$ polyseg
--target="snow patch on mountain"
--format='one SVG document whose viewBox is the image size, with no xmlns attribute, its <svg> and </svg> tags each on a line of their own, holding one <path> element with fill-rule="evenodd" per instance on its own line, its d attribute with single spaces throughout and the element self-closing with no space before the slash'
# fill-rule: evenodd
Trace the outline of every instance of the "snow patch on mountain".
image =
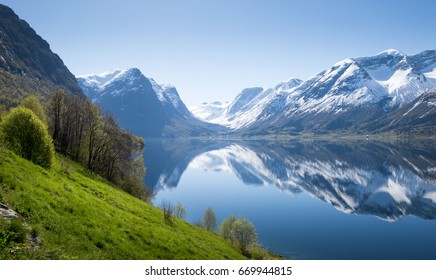
<svg viewBox="0 0 436 280">
<path fill-rule="evenodd" d="M 80 75 L 75 78 L 81 79 L 84 86 L 93 87 L 97 88 L 101 90 L 103 89 L 114 81 L 122 77 L 125 77 L 127 72 L 132 69 L 125 70 L 118 69 L 114 70 L 110 70 L 99 74 L 94 74 Z"/>
<path fill-rule="evenodd" d="M 206 121 L 212 123 L 218 123 L 217 119 L 223 114 L 230 104 L 230 102 L 229 101 L 223 102 L 222 102 L 217 101 L 209 103 L 205 102 L 203 103 L 199 106 L 195 106 L 189 107 L 189 109 L 194 116 L 201 120 Z"/>
</svg>

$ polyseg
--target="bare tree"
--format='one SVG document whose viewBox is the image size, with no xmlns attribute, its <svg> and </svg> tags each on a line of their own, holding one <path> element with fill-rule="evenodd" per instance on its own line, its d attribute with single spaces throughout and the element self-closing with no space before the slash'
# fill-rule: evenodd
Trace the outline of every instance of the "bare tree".
<svg viewBox="0 0 436 280">
<path fill-rule="evenodd" d="M 210 208 L 207 208 L 203 216 L 201 223 L 202 227 L 208 231 L 215 231 L 217 226 L 217 223 L 215 214 L 212 208 L 208 207 Z"/>
<path fill-rule="evenodd" d="M 182 203 L 178 202 L 175 208 L 174 212 L 174 216 L 181 219 L 185 219 L 186 215 L 186 209 L 185 207 Z"/>
</svg>

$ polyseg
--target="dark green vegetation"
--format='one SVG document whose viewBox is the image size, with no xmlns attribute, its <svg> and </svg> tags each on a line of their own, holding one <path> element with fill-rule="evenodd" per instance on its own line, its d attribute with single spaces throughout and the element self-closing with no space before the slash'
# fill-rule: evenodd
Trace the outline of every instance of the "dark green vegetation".
<svg viewBox="0 0 436 280">
<path fill-rule="evenodd" d="M 20 214 L 19 223 L 0 218 L 0 259 L 7 259 L 214 259 L 245 259 L 237 248 L 225 242 L 221 237 L 178 219 L 174 219 L 169 223 L 163 217 L 162 211 L 128 194 L 112 185 L 100 177 L 93 175 L 85 168 L 60 155 L 57 156 L 56 166 L 51 169 L 45 169 L 17 156 L 4 148 L 0 150 L 0 202 L 7 205 Z"/>
</svg>

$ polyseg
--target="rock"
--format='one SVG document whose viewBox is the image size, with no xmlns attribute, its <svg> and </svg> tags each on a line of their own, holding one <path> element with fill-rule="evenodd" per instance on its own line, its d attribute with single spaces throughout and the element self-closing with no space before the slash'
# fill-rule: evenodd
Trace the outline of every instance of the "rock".
<svg viewBox="0 0 436 280">
<path fill-rule="evenodd" d="M 19 217 L 18 213 L 17 213 L 5 205 L 0 203 L 0 217 L 11 218 L 17 218 Z"/>
</svg>

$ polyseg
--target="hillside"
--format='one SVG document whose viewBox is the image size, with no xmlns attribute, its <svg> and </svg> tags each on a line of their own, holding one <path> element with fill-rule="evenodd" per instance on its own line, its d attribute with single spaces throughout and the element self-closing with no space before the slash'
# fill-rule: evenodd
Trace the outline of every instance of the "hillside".
<svg viewBox="0 0 436 280">
<path fill-rule="evenodd" d="M 0 203 L 7 205 L 21 215 L 20 220 L 26 224 L 29 235 L 27 242 L 6 252 L 1 250 L 2 233 L 0 228 L 0 259 L 244 259 L 245 257 L 234 247 L 225 242 L 222 238 L 181 220 L 177 220 L 172 223 L 165 222 L 162 211 L 149 204 L 135 198 L 107 183 L 102 179 L 89 174 L 87 170 L 61 156 L 57 156 L 57 166 L 51 170 L 44 169 L 21 158 L 6 150 L 0 148 Z"/>
<path fill-rule="evenodd" d="M 50 45 L 33 30 L 28 23 L 17 16 L 12 9 L 0 4 L 0 104 L 4 104 L 8 107 L 16 105 L 17 100 L 21 99 L 31 92 L 35 92 L 39 95 L 46 97 L 52 91 L 58 89 L 64 89 L 74 94 L 83 95 L 83 93 L 76 81 L 74 76 L 64 64 L 61 58 L 50 50 Z"/>
<path fill-rule="evenodd" d="M 436 88 L 433 88 L 419 97 L 409 104 L 379 119 L 372 123 L 367 124 L 363 127 L 366 131 L 379 133 L 388 132 L 393 132 L 397 134 L 401 134 L 404 136 L 416 135 L 425 136 L 434 136 L 434 128 L 436 124 L 435 112 L 436 102 Z"/>
</svg>

